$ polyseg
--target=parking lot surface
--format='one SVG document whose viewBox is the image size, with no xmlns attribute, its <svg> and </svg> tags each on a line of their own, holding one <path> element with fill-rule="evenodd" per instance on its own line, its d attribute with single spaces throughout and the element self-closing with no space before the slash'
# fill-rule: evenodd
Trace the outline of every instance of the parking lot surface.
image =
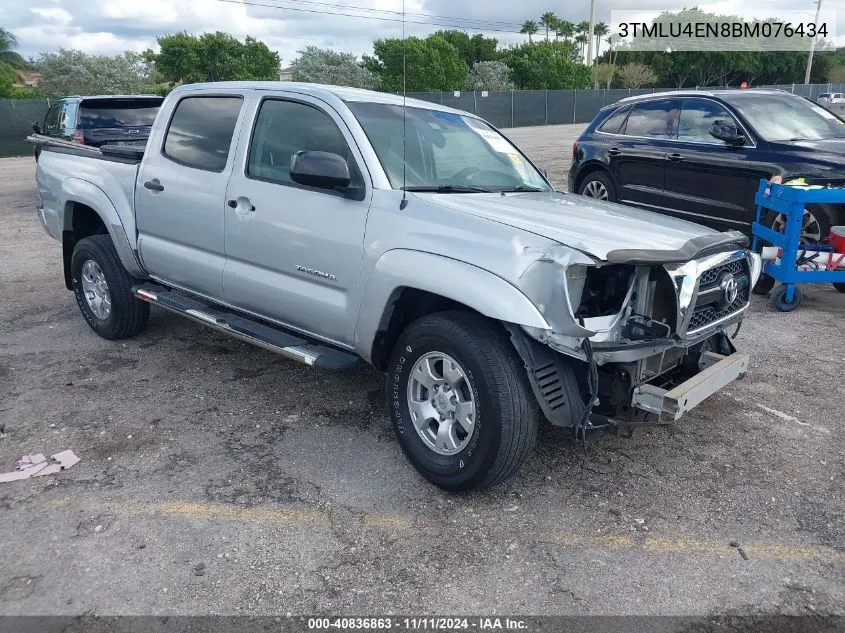
<svg viewBox="0 0 845 633">
<path fill-rule="evenodd" d="M 516 477 L 483 494 L 449 495 L 429 485 L 406 462 L 395 440 L 385 411 L 383 375 L 366 366 L 343 373 L 318 372 L 153 308 L 148 330 L 122 343 L 101 340 L 88 328 L 63 283 L 60 246 L 45 235 L 35 217 L 34 160 L 0 159 L 0 425 L 0 471 L 12 470 L 20 455 L 72 449 L 82 460 L 67 473 L 0 485 L 0 612 L 7 614 L 588 614 L 842 614 L 845 603 L 845 386 L 845 297 L 828 286 L 808 286 L 802 306 L 790 315 L 777 312 L 766 298 L 756 297 L 735 344 L 753 355 L 749 376 L 705 402 L 674 427 L 637 431 L 631 439 L 604 434 L 594 435 L 585 451 L 567 432 L 543 426 L 536 451 Z M 507 132 L 562 186 L 577 125 Z"/>
</svg>

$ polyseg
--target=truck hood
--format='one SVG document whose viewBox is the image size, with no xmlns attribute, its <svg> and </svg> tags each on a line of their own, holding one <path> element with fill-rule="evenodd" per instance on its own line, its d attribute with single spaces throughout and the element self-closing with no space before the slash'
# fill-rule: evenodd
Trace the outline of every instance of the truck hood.
<svg viewBox="0 0 845 633">
<path fill-rule="evenodd" d="M 615 251 L 679 252 L 689 241 L 718 234 L 718 232 L 691 222 L 618 204 L 605 202 L 578 195 L 553 192 L 532 193 L 450 194 L 426 193 L 413 195 L 430 203 L 542 236 L 581 251 L 601 260 L 608 260 L 608 253 Z"/>
</svg>

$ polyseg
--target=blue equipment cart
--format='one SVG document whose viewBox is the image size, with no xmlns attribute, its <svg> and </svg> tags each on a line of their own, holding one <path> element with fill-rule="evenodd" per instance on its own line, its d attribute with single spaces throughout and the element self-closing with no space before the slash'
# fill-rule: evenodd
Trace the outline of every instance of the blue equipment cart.
<svg viewBox="0 0 845 633">
<path fill-rule="evenodd" d="M 779 261 L 765 261 L 763 272 L 783 284 L 772 300 L 779 310 L 787 312 L 795 309 L 803 299 L 796 283 L 833 283 L 839 291 L 845 291 L 845 269 L 836 269 L 842 258 L 832 258 L 834 248 L 826 244 L 804 245 L 800 244 L 805 204 L 834 204 L 845 205 L 845 188 L 809 188 L 805 186 L 782 185 L 762 180 L 754 199 L 757 205 L 756 220 L 752 226 L 753 241 L 752 248 L 756 253 L 761 251 L 762 241 L 782 249 Z M 784 215 L 785 221 L 783 234 L 761 224 L 763 210 L 771 210 Z"/>
</svg>

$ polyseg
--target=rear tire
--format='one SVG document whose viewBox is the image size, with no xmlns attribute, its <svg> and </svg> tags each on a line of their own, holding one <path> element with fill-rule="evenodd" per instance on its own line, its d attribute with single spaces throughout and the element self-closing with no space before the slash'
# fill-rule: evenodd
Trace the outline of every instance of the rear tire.
<svg viewBox="0 0 845 633">
<path fill-rule="evenodd" d="M 831 227 L 842 225 L 845 221 L 845 211 L 841 206 L 826 204 L 813 204 L 806 207 L 805 218 L 807 222 L 806 232 L 802 233 L 801 244 L 808 244 L 820 243 L 829 235 Z M 764 224 L 774 230 L 782 232 L 784 219 L 782 215 L 769 210 L 764 219 Z"/>
<path fill-rule="evenodd" d="M 72 287 L 79 307 L 88 325 L 100 336 L 106 339 L 115 340 L 132 337 L 146 328 L 149 316 L 149 304 L 136 298 L 131 289 L 137 281 L 123 267 L 109 235 L 95 235 L 80 240 L 75 246 L 71 260 Z"/>
<path fill-rule="evenodd" d="M 392 352 L 387 379 L 388 406 L 395 433 L 405 455 L 422 476 L 441 488 L 451 491 L 480 490 L 500 482 L 515 473 L 533 449 L 536 439 L 539 420 L 539 408 L 528 381 L 525 368 L 503 328 L 479 315 L 465 312 L 443 312 L 426 316 L 411 324 L 401 335 Z M 457 412 L 448 410 L 450 396 L 458 408 Z M 471 419 L 471 425 L 456 422 Z M 434 386 L 425 388 L 425 381 Z"/>
<path fill-rule="evenodd" d="M 611 202 L 616 202 L 616 196 L 615 189 L 609 175 L 602 171 L 595 171 L 588 174 L 581 183 L 577 192 L 581 195 Z"/>
<path fill-rule="evenodd" d="M 841 293 L 845 293 L 845 282 L 834 282 L 832 285 L 837 291 Z"/>
</svg>

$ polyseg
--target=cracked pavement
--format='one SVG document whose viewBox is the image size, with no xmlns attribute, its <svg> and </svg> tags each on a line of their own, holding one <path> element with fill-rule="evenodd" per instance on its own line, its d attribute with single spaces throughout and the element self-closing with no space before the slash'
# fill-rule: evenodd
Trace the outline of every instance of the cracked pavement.
<svg viewBox="0 0 845 633">
<path fill-rule="evenodd" d="M 483 494 L 449 495 L 430 486 L 407 464 L 393 436 L 385 410 L 383 376 L 365 365 L 341 374 L 315 371 L 154 308 L 148 329 L 133 340 L 112 343 L 98 338 L 85 323 L 62 280 L 60 246 L 45 235 L 35 217 L 34 161 L 30 157 L 0 160 L 0 425 L 0 470 L 11 470 L 22 454 L 73 449 L 82 462 L 60 475 L 0 485 L 0 611 L 4 614 L 443 614 L 577 614 L 582 615 L 845 614 L 845 443 L 842 432 L 845 391 L 839 371 L 845 361 L 845 297 L 826 286 L 807 286 L 803 305 L 792 314 L 777 313 L 766 298 L 757 297 L 736 342 L 753 356 L 749 376 L 701 405 L 675 427 L 637 431 L 631 439 L 596 434 L 586 451 L 565 432 L 543 425 L 536 451 L 516 477 Z M 562 185 L 576 125 L 510 131 L 510 135 Z"/>
</svg>

